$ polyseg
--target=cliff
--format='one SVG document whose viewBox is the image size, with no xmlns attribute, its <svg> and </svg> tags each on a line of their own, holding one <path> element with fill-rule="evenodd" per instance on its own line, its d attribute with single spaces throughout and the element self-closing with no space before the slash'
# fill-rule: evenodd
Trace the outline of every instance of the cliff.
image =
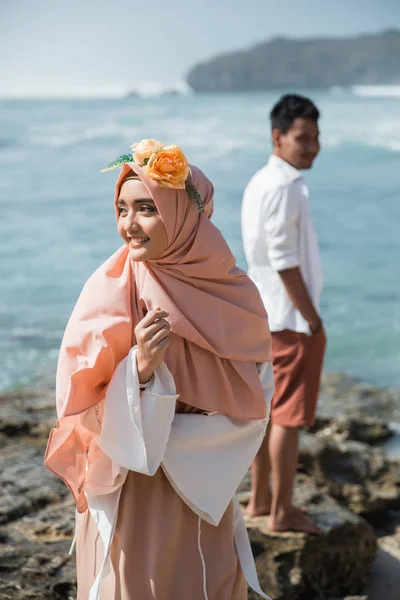
<svg viewBox="0 0 400 600">
<path fill-rule="evenodd" d="M 187 83 L 195 92 L 213 92 L 254 91 L 280 89 L 321 89 L 336 86 L 400 84 L 400 30 L 392 30 L 374 35 L 364 35 L 355 37 L 316 39 L 292 39 L 281 37 L 273 39 L 249 49 L 221 55 L 193 67 L 187 75 Z"/>
</svg>

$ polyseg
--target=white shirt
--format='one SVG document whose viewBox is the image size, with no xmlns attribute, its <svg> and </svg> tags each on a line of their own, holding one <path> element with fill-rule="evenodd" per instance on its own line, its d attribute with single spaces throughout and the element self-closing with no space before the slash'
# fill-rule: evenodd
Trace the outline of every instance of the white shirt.
<svg viewBox="0 0 400 600">
<path fill-rule="evenodd" d="M 279 157 L 272 155 L 267 164 L 252 177 L 245 190 L 242 206 L 242 233 L 244 249 L 249 269 L 248 273 L 258 287 L 269 317 L 270 331 L 280 331 L 285 329 L 310 334 L 309 325 L 290 300 L 278 271 L 299 267 L 309 294 L 318 313 L 322 284 L 322 270 L 318 244 L 310 212 L 308 188 L 300 172 Z"/>
</svg>

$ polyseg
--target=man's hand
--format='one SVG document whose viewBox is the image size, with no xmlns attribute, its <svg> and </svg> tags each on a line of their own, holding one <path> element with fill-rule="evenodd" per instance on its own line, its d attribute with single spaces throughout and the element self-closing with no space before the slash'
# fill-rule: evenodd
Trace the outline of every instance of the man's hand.
<svg viewBox="0 0 400 600">
<path fill-rule="evenodd" d="M 299 267 L 289 269 L 278 272 L 281 278 L 290 299 L 293 304 L 299 311 L 309 325 L 311 332 L 317 334 L 322 326 L 322 321 L 313 304 L 310 298 Z"/>
<path fill-rule="evenodd" d="M 317 335 L 323 328 L 323 323 L 320 317 L 316 323 L 309 323 L 310 328 L 312 335 Z"/>
</svg>

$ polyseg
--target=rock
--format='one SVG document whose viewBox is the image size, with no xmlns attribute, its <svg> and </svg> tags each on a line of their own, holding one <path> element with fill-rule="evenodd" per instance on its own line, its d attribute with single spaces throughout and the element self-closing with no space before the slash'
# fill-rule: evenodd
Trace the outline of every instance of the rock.
<svg viewBox="0 0 400 600">
<path fill-rule="evenodd" d="M 26 391 L 8 392 L 0 395 L 0 433 L 4 439 L 5 437 L 29 437 L 30 441 L 33 437 L 40 438 L 44 443 L 48 435 L 50 429 L 54 426 L 56 417 L 55 412 L 54 392 L 50 390 L 45 390 L 41 391 L 31 392 Z"/>
<path fill-rule="evenodd" d="M 13 587 L 15 594 L 9 598 L 25 600 L 25 598 L 44 599 L 69 599 L 73 600 L 76 596 L 75 558 L 68 555 L 74 529 L 74 510 L 73 503 L 69 500 L 59 505 L 49 507 L 33 515 L 27 516 L 8 525 L 7 529 L 8 537 L 0 546 L 0 569 L 3 581 L 7 580 L 9 585 Z M 7 597 L 0 587 L 0 600 Z"/>
<path fill-rule="evenodd" d="M 368 584 L 366 591 L 370 600 L 399 600 L 400 580 L 400 512 L 391 511 L 389 517 L 386 521 L 383 528 L 378 528 L 378 543 L 379 549 Z"/>
<path fill-rule="evenodd" d="M 161 93 L 160 97 L 163 98 L 176 97 L 181 95 L 179 91 L 174 89 L 170 89 L 172 90 L 167 90 L 162 93 Z"/>
<path fill-rule="evenodd" d="M 0 581 L 0 600 L 55 600 L 59 600 L 59 597 L 55 597 L 50 591 L 44 590 L 37 591 L 29 590 L 23 590 L 19 584 L 11 582 Z"/>
<path fill-rule="evenodd" d="M 387 423 L 380 419 L 375 417 L 366 417 L 350 418 L 344 415 L 341 415 L 335 418 L 329 419 L 317 418 L 315 424 L 311 429 L 313 433 L 316 433 L 318 439 L 340 442 L 345 441 L 358 441 L 370 444 L 376 444 L 380 442 L 385 441 L 394 435 Z"/>
<path fill-rule="evenodd" d="M 268 532 L 267 517 L 250 518 L 246 517 L 247 524 L 261 586 L 275 600 L 292 600 L 343 597 L 344 595 L 362 593 L 370 573 L 377 549 L 376 537 L 370 525 L 362 518 L 353 514 L 328 495 L 322 495 L 307 476 L 301 476 L 296 479 L 297 504 L 306 505 L 311 517 L 317 521 L 323 531 L 322 536 L 310 536 L 299 533 L 283 533 L 279 534 Z M 257 596 L 251 592 L 248 600 L 256 600 Z"/>
<path fill-rule="evenodd" d="M 44 450 L 43 446 L 33 446 L 23 441 L 18 443 L 14 442 L 4 449 L 0 457 L 0 525 L 18 519 L 31 512 L 36 511 L 50 504 L 57 502 L 68 494 L 65 485 L 54 477 L 43 465 Z"/>
<path fill-rule="evenodd" d="M 388 389 L 380 388 L 370 385 L 361 384 L 348 376 L 340 374 L 325 374 L 323 378 L 318 406 L 318 416 L 324 418 L 334 418 L 338 415 L 343 415 L 351 419 L 356 418 L 363 418 L 367 415 L 382 419 L 387 422 L 395 422 L 400 423 L 400 391 Z"/>
<path fill-rule="evenodd" d="M 364 596 L 358 596 L 351 595 L 353 596 L 347 596 L 344 598 L 331 598 L 327 600 L 368 600 L 368 597 L 363 595 Z"/>
<path fill-rule="evenodd" d="M 369 516 L 375 513 L 393 508 L 400 508 L 400 463 L 388 460 L 382 451 L 360 442 L 349 441 L 340 443 L 317 438 L 304 432 L 301 436 L 300 453 L 300 464 L 302 469 L 312 477 L 319 488 L 326 490 L 336 499 L 357 514 Z"/>
<path fill-rule="evenodd" d="M 302 436 L 300 472 L 297 477 L 295 503 L 306 507 L 324 529 L 324 536 L 314 538 L 299 534 L 271 535 L 266 529 L 266 519 L 248 522 L 260 577 L 265 590 L 276 600 L 342 599 L 347 594 L 361 593 L 376 547 L 374 532 L 359 515 L 349 513 L 348 506 L 357 513 L 381 519 L 380 526 L 388 548 L 393 538 L 393 525 L 388 530 L 389 512 L 396 514 L 398 494 L 398 464 L 389 462 L 383 452 L 360 441 L 376 442 L 386 431 L 376 420 L 361 420 L 348 410 L 348 423 L 338 415 L 337 409 L 333 414 L 321 414 L 314 435 L 307 433 Z M 75 596 L 75 557 L 69 557 L 68 552 L 74 532 L 74 507 L 66 486 L 43 467 L 43 459 L 48 432 L 55 422 L 54 393 L 49 390 L 37 393 L 17 392 L 0 395 L 0 440 L 2 447 L 0 460 L 0 600 L 73 600 Z M 339 378 L 336 384 L 337 402 L 347 407 L 341 395 L 357 396 L 359 387 L 352 381 Z M 249 498 L 249 475 L 241 485 L 242 501 Z M 378 405 L 381 397 L 374 400 Z"/>
<path fill-rule="evenodd" d="M 0 600 L 74 600 L 76 587 L 75 576 L 75 558 L 68 555 L 74 528 L 74 508 L 66 486 L 45 468 L 43 462 L 49 428 L 55 424 L 54 398 L 52 393 L 12 393 L 0 395 L 0 433 L 3 444 L 0 459 L 0 588 Z"/>
<path fill-rule="evenodd" d="M 325 481 L 327 479 L 339 482 L 352 483 L 361 485 L 368 481 L 378 481 L 389 470 L 390 464 L 382 452 L 359 442 L 343 442 L 337 443 L 329 441 L 323 443 L 317 458 L 318 463 L 316 466 L 315 475 L 318 483 L 324 483 L 320 479 L 321 475 Z"/>
</svg>

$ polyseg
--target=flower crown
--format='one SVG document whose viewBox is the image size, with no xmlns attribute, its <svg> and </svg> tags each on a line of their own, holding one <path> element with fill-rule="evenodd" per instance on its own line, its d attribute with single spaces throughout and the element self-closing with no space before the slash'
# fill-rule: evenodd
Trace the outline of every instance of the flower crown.
<svg viewBox="0 0 400 600">
<path fill-rule="evenodd" d="M 193 184 L 191 179 L 189 165 L 187 160 L 181 148 L 175 145 L 164 146 L 161 142 L 153 139 L 144 139 L 139 142 L 131 146 L 132 154 L 123 154 L 119 156 L 111 163 L 102 172 L 113 170 L 122 167 L 125 163 L 134 162 L 141 166 L 148 177 L 154 180 L 162 187 L 177 189 L 185 189 L 188 194 L 195 202 L 200 213 L 204 213 L 204 204 L 197 190 Z"/>
</svg>

